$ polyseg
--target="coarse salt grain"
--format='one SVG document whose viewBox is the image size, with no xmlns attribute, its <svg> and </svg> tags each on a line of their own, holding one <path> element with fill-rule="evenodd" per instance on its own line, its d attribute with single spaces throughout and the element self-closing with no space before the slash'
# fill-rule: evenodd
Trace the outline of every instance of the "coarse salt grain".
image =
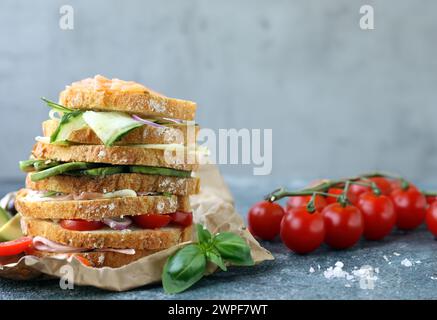
<svg viewBox="0 0 437 320">
<path fill-rule="evenodd" d="M 406 258 L 407 259 L 405 259 L 401 261 L 401 265 L 405 266 L 406 267 L 411 267 L 413 265 L 411 261 L 410 260 Z"/>
</svg>

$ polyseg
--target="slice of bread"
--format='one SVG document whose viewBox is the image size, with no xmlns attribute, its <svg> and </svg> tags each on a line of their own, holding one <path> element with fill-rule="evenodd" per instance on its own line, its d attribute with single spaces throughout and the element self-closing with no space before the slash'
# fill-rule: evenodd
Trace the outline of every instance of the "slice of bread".
<svg viewBox="0 0 437 320">
<path fill-rule="evenodd" d="M 32 173 L 28 173 L 26 180 L 26 188 L 34 190 L 45 191 L 53 191 L 70 194 L 84 192 L 96 192 L 100 193 L 113 192 L 118 190 L 127 189 L 135 190 L 137 192 L 165 192 L 180 196 L 185 196 L 198 193 L 200 189 L 200 180 L 197 178 L 183 178 L 155 175 L 150 175 L 134 173 L 129 173 L 115 174 L 103 176 L 76 176 L 60 175 L 54 176 L 35 182 L 30 179 Z"/>
<path fill-rule="evenodd" d="M 95 249 L 110 248 L 117 249 L 162 250 L 186 241 L 191 240 L 192 232 L 192 226 L 184 227 L 173 225 L 157 229 L 142 229 L 135 227 L 121 231 L 114 230 L 107 228 L 91 231 L 76 231 L 65 229 L 55 222 L 48 220 L 22 218 L 22 230 L 25 235 L 34 237 L 40 236 L 61 244 L 78 248 Z"/>
<path fill-rule="evenodd" d="M 147 117 L 165 117 L 186 120 L 193 120 L 195 116 L 196 106 L 194 102 L 171 98 L 161 95 L 142 85 L 134 82 L 115 79 L 108 79 L 98 75 L 93 78 L 86 79 L 73 83 L 60 93 L 59 102 L 62 105 L 69 108 L 86 110 L 107 111 L 120 111 Z"/>
<path fill-rule="evenodd" d="M 99 268 L 103 267 L 118 268 L 123 266 L 159 251 L 161 250 L 138 250 L 137 248 L 135 254 L 131 255 L 115 252 L 85 252 L 68 254 L 68 256 L 72 255 L 81 257 L 86 259 L 90 262 L 92 267 Z M 41 258 L 50 256 L 54 257 L 59 256 L 63 256 L 63 254 L 57 253 L 48 252 L 36 250 L 32 250 L 30 254 Z"/>
<path fill-rule="evenodd" d="M 148 196 L 126 197 L 89 200 L 53 200 L 43 201 L 37 200 L 30 195 L 28 196 L 29 190 L 25 189 L 21 189 L 17 194 L 15 205 L 17 209 L 23 216 L 27 217 L 45 219 L 70 219 L 101 220 L 104 218 L 146 214 L 164 214 L 178 211 L 191 212 L 191 209 L 188 197 L 167 196 Z"/>
<path fill-rule="evenodd" d="M 171 168 L 180 170 L 191 171 L 195 171 L 198 167 L 198 163 L 185 163 L 177 154 L 175 150 L 168 150 L 137 147 L 120 146 L 106 147 L 102 145 L 79 145 L 63 146 L 38 142 L 33 146 L 32 155 L 37 159 L 47 159 L 65 162 L 74 162 L 79 161 L 95 163 L 105 163 L 117 165 L 139 165 L 161 167 Z"/>
<path fill-rule="evenodd" d="M 188 141 L 194 143 L 200 126 L 191 126 L 174 124 L 170 124 L 165 127 L 154 127 L 146 125 L 135 129 L 128 133 L 115 143 L 115 145 L 144 144 L 182 144 L 186 145 Z M 87 126 L 84 128 L 71 132 L 67 140 L 72 143 L 98 145 L 102 145 L 103 143 L 94 132 L 94 131 Z M 56 120 L 47 120 L 42 123 L 44 137 L 49 137 L 56 131 L 59 122 Z M 194 140 L 190 141 L 188 139 Z"/>
</svg>

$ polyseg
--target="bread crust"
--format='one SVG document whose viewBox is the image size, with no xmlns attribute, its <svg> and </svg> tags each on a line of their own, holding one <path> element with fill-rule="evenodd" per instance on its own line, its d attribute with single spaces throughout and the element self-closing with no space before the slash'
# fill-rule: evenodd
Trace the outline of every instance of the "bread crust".
<svg viewBox="0 0 437 320">
<path fill-rule="evenodd" d="M 176 155 L 176 151 L 137 147 L 121 146 L 106 147 L 102 145 L 77 145 L 63 146 L 38 142 L 33 146 L 32 155 L 37 159 L 48 159 L 66 162 L 72 162 L 79 161 L 95 163 L 105 163 L 117 165 L 139 165 L 161 167 L 171 168 L 180 170 L 191 171 L 195 171 L 198 167 L 198 163 L 185 163 L 184 159 L 180 159 Z"/>
<path fill-rule="evenodd" d="M 23 216 L 27 217 L 43 219 L 70 219 L 101 220 L 104 218 L 125 216 L 128 215 L 138 215 L 150 213 L 157 214 L 164 214 L 179 211 L 190 212 L 191 210 L 188 197 L 166 196 L 144 196 L 89 200 L 66 200 L 40 201 L 30 200 L 26 198 L 28 191 L 27 189 L 21 189 L 17 194 L 15 205 L 17 209 Z"/>
<path fill-rule="evenodd" d="M 114 144 L 116 145 L 145 144 L 182 144 L 187 145 L 187 142 L 194 143 L 199 130 L 199 126 L 193 126 L 170 124 L 160 128 L 145 125 L 138 128 L 134 129 Z M 81 144 L 102 145 L 103 143 L 94 132 L 91 128 L 87 127 L 71 132 L 68 138 L 69 142 Z M 49 137 L 56 131 L 59 122 L 56 120 L 45 120 L 42 125 L 44 137 Z M 188 139 L 194 140 L 190 142 Z M 192 133 L 188 130 L 193 130 Z M 189 134 L 192 135 L 190 138 Z"/>
<path fill-rule="evenodd" d="M 105 229 L 90 231 L 76 231 L 65 229 L 55 222 L 48 220 L 22 218 L 23 233 L 28 236 L 40 236 L 61 244 L 79 248 L 96 249 L 109 248 L 118 249 L 161 250 L 168 248 L 191 239 L 192 231 L 192 226 L 186 227 L 182 227 L 174 225 L 156 229 L 141 229 L 137 228 L 127 229 L 123 231 L 117 231 L 110 229 Z"/>
<path fill-rule="evenodd" d="M 183 178 L 155 175 L 150 175 L 134 173 L 126 173 L 92 177 L 93 176 L 74 176 L 62 175 L 54 176 L 35 182 L 31 181 L 31 177 L 32 173 L 29 173 L 26 178 L 26 188 L 34 190 L 45 191 L 53 191 L 70 194 L 84 192 L 96 192 L 101 193 L 112 192 L 124 189 L 130 189 L 139 192 L 166 192 L 180 196 L 185 196 L 198 193 L 200 189 L 200 180 L 197 178 Z"/>
<path fill-rule="evenodd" d="M 185 120 L 194 120 L 196 109 L 196 103 L 189 101 L 171 98 L 161 95 L 146 87 L 133 82 L 127 82 L 120 80 L 113 80 L 107 79 L 101 76 L 97 76 L 92 79 L 87 79 L 74 83 L 61 92 L 59 98 L 59 103 L 64 106 L 69 108 L 85 110 L 110 111 L 118 111 L 130 113 L 148 117 L 166 117 Z"/>
</svg>

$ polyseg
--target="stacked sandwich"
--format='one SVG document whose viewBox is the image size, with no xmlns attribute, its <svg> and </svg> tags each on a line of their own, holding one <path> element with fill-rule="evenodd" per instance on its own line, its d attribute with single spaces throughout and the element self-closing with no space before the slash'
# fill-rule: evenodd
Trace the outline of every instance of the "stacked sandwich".
<svg viewBox="0 0 437 320">
<path fill-rule="evenodd" d="M 26 188 L 19 191 L 16 201 L 16 207 L 22 216 L 21 223 L 23 233 L 34 238 L 31 254 L 38 256 L 54 256 L 58 258 L 70 258 L 74 257 L 94 267 L 119 267 L 155 252 L 168 248 L 191 239 L 192 229 L 192 215 L 188 197 L 199 192 L 199 180 L 192 174 L 197 168 L 201 154 L 195 143 L 198 127 L 194 123 L 196 103 L 165 97 L 137 83 L 95 76 L 72 84 L 60 93 L 59 104 L 43 99 L 51 107 L 50 120 L 43 122 L 43 137 L 37 137 L 30 159 L 20 162 L 20 168 L 27 173 Z"/>
</svg>

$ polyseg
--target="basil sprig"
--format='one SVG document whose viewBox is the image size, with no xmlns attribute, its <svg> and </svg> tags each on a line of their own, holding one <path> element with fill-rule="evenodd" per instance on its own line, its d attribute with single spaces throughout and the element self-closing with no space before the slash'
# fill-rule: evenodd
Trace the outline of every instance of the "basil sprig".
<svg viewBox="0 0 437 320">
<path fill-rule="evenodd" d="M 220 233 L 213 236 L 210 232 L 201 225 L 197 223 L 196 227 L 198 243 L 188 245 L 183 248 L 178 250 L 175 254 L 169 257 L 164 267 L 162 275 L 162 281 L 164 289 L 166 293 L 179 293 L 189 288 L 203 277 L 206 270 L 207 262 L 209 261 L 215 264 L 224 271 L 228 270 L 224 262 L 229 262 L 235 265 L 244 266 L 249 266 L 254 264 L 249 248 L 244 239 L 233 233 L 227 232 Z"/>
</svg>

